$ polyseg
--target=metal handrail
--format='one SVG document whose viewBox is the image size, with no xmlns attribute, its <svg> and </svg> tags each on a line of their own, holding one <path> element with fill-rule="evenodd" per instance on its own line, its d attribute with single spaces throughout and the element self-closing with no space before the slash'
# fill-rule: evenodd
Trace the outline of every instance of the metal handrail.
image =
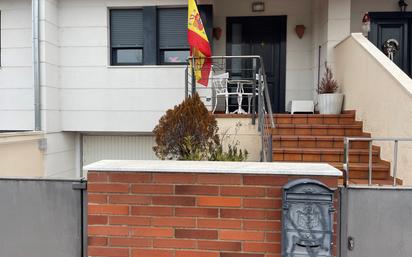
<svg viewBox="0 0 412 257">
<path fill-rule="evenodd" d="M 344 161 L 343 168 L 345 172 L 344 177 L 344 185 L 346 188 L 349 184 L 349 174 L 350 168 L 349 164 L 350 142 L 353 141 L 364 141 L 369 142 L 369 146 L 368 151 L 369 151 L 368 170 L 368 186 L 372 186 L 372 144 L 375 140 L 375 142 L 394 142 L 394 148 L 393 152 L 394 156 L 393 163 L 393 186 L 396 187 L 397 185 L 398 152 L 399 142 L 412 142 L 412 138 L 388 137 L 376 137 L 372 138 L 356 137 L 344 137 Z"/>
<path fill-rule="evenodd" d="M 234 59 L 248 59 L 257 60 L 260 65 L 258 81 L 258 111 L 258 129 L 260 132 L 262 146 L 261 153 L 261 161 L 266 162 L 270 162 L 272 158 L 272 147 L 271 143 L 272 137 L 270 129 L 275 127 L 275 125 L 267 83 L 267 79 L 265 73 L 265 69 L 263 60 L 261 56 L 255 55 L 248 55 L 244 56 L 214 56 L 202 58 L 190 56 L 187 60 L 188 64 L 193 63 L 197 59 L 221 60 Z M 193 64 L 190 69 L 186 67 L 186 77 L 185 81 L 186 85 L 185 92 L 186 98 L 189 94 L 189 69 L 190 71 L 192 88 L 191 86 L 192 93 L 196 91 L 196 83 L 193 76 L 195 69 Z M 256 112 L 255 103 L 252 106 L 252 124 L 255 124 L 255 120 Z M 252 89 L 252 99 L 255 99 L 256 95 L 256 90 Z M 267 118 L 267 114 L 269 117 L 269 123 L 268 125 Z M 254 62 L 254 68 L 256 67 Z M 265 109 L 267 111 L 266 115 Z"/>
</svg>

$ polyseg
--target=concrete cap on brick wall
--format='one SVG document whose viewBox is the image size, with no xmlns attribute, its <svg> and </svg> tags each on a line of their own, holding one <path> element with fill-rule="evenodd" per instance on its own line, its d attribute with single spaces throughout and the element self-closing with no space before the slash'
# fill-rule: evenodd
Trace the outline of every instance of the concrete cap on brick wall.
<svg viewBox="0 0 412 257">
<path fill-rule="evenodd" d="M 293 175 L 316 176 L 342 176 L 342 172 L 339 170 L 328 164 L 318 163 L 309 163 L 263 162 L 219 162 L 197 161 L 180 161 L 126 160 L 102 160 L 83 167 L 85 172 L 92 171 L 119 172 L 148 172 L 193 173 L 208 173 L 231 174 L 251 174 L 274 175 Z"/>
</svg>

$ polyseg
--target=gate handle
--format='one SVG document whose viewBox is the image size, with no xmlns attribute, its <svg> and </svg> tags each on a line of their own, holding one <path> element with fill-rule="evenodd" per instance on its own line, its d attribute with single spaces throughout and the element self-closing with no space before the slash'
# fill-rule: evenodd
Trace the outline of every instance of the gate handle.
<svg viewBox="0 0 412 257">
<path fill-rule="evenodd" d="M 348 237 L 348 250 L 353 251 L 355 246 L 355 242 L 353 237 L 349 236 L 351 237 Z"/>
</svg>

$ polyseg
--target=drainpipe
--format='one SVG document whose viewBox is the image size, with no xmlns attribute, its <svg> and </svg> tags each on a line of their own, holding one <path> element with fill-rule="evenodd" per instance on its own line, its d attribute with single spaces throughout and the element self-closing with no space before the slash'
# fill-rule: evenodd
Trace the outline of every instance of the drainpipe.
<svg viewBox="0 0 412 257">
<path fill-rule="evenodd" d="M 39 0 L 32 0 L 32 47 L 33 69 L 33 77 L 34 99 L 34 115 L 35 115 L 34 119 L 35 123 L 34 130 L 37 131 L 41 131 L 41 123 L 40 100 L 41 102 L 40 95 L 40 61 L 39 38 Z"/>
</svg>

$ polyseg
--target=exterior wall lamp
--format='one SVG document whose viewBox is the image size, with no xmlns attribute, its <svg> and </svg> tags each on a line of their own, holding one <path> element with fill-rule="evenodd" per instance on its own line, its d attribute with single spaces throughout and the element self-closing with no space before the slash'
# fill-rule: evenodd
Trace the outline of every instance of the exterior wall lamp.
<svg viewBox="0 0 412 257">
<path fill-rule="evenodd" d="M 253 2 L 252 5 L 252 12 L 261 12 L 265 11 L 265 3 L 263 2 Z"/>
<path fill-rule="evenodd" d="M 407 6 L 408 8 L 408 2 L 407 4 L 405 0 L 399 0 L 398 5 L 399 3 L 400 11 L 402 12 L 406 12 Z"/>
</svg>

